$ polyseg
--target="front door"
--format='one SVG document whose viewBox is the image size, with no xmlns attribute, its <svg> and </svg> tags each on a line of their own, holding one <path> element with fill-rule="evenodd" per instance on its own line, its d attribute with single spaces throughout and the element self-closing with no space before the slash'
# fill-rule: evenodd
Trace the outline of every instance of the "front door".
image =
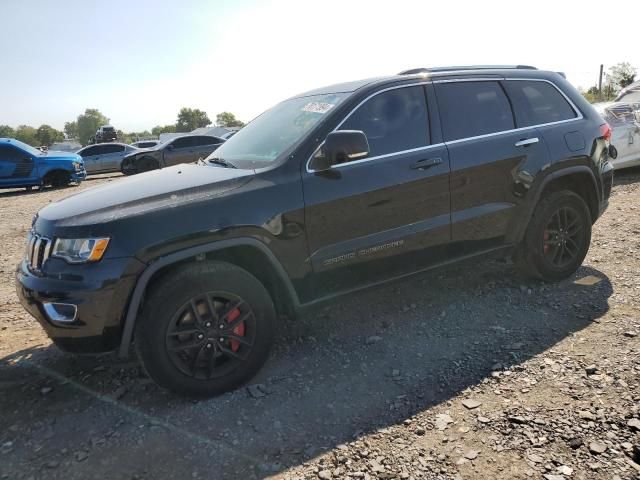
<svg viewBox="0 0 640 480">
<path fill-rule="evenodd" d="M 104 152 L 100 160 L 100 166 L 101 170 L 105 172 L 116 171 L 120 171 L 120 165 L 124 156 L 125 146 L 116 144 L 108 144 L 103 146 Z"/>
<path fill-rule="evenodd" d="M 94 145 L 85 148 L 78 153 L 83 158 L 85 169 L 88 174 L 96 173 L 101 170 L 100 158 L 102 153 L 102 145 Z"/>
<path fill-rule="evenodd" d="M 179 164 L 192 162 L 194 148 L 192 144 L 192 137 L 180 137 L 176 139 L 164 149 L 164 165 L 165 167 Z"/>
<path fill-rule="evenodd" d="M 449 161 L 446 149 L 442 144 L 432 145 L 424 86 L 419 85 L 382 91 L 367 99 L 337 129 L 363 131 L 368 139 L 370 151 L 367 158 L 335 165 L 327 171 L 314 172 L 312 159 L 303 173 L 305 216 L 311 263 L 314 270 L 314 296 L 329 294 L 417 269 L 422 265 L 437 261 L 438 251 L 450 241 Z"/>
</svg>

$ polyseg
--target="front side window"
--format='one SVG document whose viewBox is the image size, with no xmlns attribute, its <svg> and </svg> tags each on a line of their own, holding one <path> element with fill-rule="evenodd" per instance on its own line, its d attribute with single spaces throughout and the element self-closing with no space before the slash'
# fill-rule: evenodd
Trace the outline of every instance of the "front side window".
<svg viewBox="0 0 640 480">
<path fill-rule="evenodd" d="M 444 137 L 446 141 L 450 141 L 510 130 L 514 128 L 513 115 L 507 97 L 497 81 L 470 81 L 468 82 L 456 82 L 436 84 L 436 91 Z"/>
<path fill-rule="evenodd" d="M 84 158 L 90 156 L 96 155 L 97 149 L 97 147 L 93 146 L 83 149 L 81 152 L 78 153 Z"/>
<path fill-rule="evenodd" d="M 512 102 L 518 128 L 546 124 L 576 118 L 576 113 L 564 96 L 550 83 L 539 81 L 504 81 L 505 88 Z"/>
<path fill-rule="evenodd" d="M 213 152 L 207 159 L 217 158 L 228 162 L 239 168 L 258 168 L 267 166 L 280 158 L 282 154 L 302 140 L 308 132 L 331 113 L 347 95 L 346 93 L 329 93 L 293 98 L 285 101 L 268 110 L 245 126 Z"/>
<path fill-rule="evenodd" d="M 359 130 L 364 132 L 367 137 L 370 149 L 369 156 L 373 157 L 423 147 L 429 144 L 429 128 L 425 93 L 422 86 L 414 86 L 390 90 L 376 95 L 368 100 L 349 116 L 345 122 L 340 126 L 339 130 Z"/>
<path fill-rule="evenodd" d="M 112 145 L 106 145 L 102 148 L 104 148 L 104 153 L 107 154 L 123 152 L 125 147 L 121 145 L 116 145 L 110 144 Z"/>
<path fill-rule="evenodd" d="M 174 148 L 184 148 L 188 147 L 192 145 L 191 138 L 192 137 L 183 137 L 175 140 L 172 144 Z"/>
</svg>

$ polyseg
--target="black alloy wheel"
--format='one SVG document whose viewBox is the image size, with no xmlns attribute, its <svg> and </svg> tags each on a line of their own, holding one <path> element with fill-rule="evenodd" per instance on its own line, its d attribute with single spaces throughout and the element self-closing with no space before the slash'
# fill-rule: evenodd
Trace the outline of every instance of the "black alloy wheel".
<svg viewBox="0 0 640 480">
<path fill-rule="evenodd" d="M 573 208 L 569 206 L 564 206 L 554 212 L 548 222 L 543 233 L 543 251 L 546 259 L 553 267 L 561 269 L 574 262 L 580 252 L 584 242 L 584 232 L 583 217 Z"/>
<path fill-rule="evenodd" d="M 255 341 L 256 325 L 256 318 L 250 306 L 238 296 L 227 292 L 209 292 L 192 298 L 177 311 L 168 325 L 166 337 L 166 348 L 172 363 L 184 374 L 203 381 L 227 375 L 249 359 Z"/>
</svg>

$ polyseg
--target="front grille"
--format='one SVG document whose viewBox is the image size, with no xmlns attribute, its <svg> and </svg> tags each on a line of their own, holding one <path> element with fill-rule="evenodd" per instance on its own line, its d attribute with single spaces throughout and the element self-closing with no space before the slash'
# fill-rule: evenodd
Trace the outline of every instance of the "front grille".
<svg viewBox="0 0 640 480">
<path fill-rule="evenodd" d="M 30 269 L 36 271 L 40 271 L 50 255 L 53 242 L 49 239 L 41 236 L 33 232 L 31 232 L 28 239 L 27 254 L 27 259 Z"/>
</svg>

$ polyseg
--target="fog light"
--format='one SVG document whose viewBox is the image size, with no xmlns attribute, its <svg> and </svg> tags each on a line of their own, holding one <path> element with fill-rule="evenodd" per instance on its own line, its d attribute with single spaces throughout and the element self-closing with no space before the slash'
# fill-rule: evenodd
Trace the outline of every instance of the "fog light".
<svg viewBox="0 0 640 480">
<path fill-rule="evenodd" d="M 51 321 L 58 322 L 64 322 L 69 323 L 75 321 L 77 314 L 77 306 L 72 304 L 58 303 L 44 303 L 43 306 L 45 312 Z"/>
</svg>

